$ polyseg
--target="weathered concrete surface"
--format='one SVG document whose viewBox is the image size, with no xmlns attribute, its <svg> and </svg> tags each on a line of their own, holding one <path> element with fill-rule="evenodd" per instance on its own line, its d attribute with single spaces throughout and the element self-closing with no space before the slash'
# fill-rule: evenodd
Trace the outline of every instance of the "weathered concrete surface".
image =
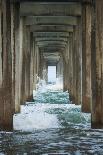
<svg viewBox="0 0 103 155">
<path fill-rule="evenodd" d="M 57 72 L 56 70 L 57 74 L 56 78 L 57 76 L 57 84 L 62 85 L 63 85 L 63 59 L 61 55 L 61 52 L 60 54 L 60 59 L 57 63 L 56 68 Z"/>
<path fill-rule="evenodd" d="M 68 66 L 67 68 L 68 64 L 67 65 L 66 61 L 63 61 L 63 90 L 66 91 L 68 90 L 68 86 L 67 75 L 67 70 Z"/>
<path fill-rule="evenodd" d="M 33 32 L 44 32 L 42 31 L 47 32 L 47 31 L 50 32 L 50 31 L 53 32 L 51 31 L 56 32 L 60 32 L 61 30 L 61 32 L 66 30 L 68 32 L 73 32 L 73 26 L 65 25 L 66 26 L 62 25 L 47 25 L 43 26 L 39 25 L 31 25 L 30 27 L 30 31 Z"/>
<path fill-rule="evenodd" d="M 92 118 L 92 128 L 103 128 L 103 40 L 103 4 L 102 0 L 84 0 L 83 8 L 82 13 L 83 13 L 82 24 L 81 28 L 81 21 L 77 15 L 81 15 L 81 5 L 77 4 L 68 8 L 65 3 L 64 9 L 62 4 L 56 5 L 52 4 L 52 6 L 47 4 L 48 5 L 43 6 L 43 4 L 32 6 L 31 7 L 31 3 L 26 10 L 21 10 L 21 18 L 20 15 L 20 7 L 19 3 L 10 3 L 10 0 L 1 0 L 0 7 L 0 127 L 4 130 L 13 130 L 13 114 L 20 111 L 20 104 L 32 99 L 32 90 L 37 88 L 36 85 L 39 80 L 38 75 L 47 81 L 47 70 L 48 64 L 57 64 L 57 57 L 53 56 L 52 57 L 47 55 L 47 57 L 44 61 L 42 54 L 41 56 L 39 51 L 52 53 L 53 52 L 62 52 L 63 63 L 64 63 L 62 68 L 60 61 L 57 66 L 58 70 L 58 76 L 60 76 L 63 68 L 64 84 L 64 90 L 68 90 L 71 96 L 74 103 L 79 104 L 81 103 L 81 89 L 82 91 L 82 112 L 90 112 L 90 108 L 91 106 Z M 22 17 L 22 15 L 29 15 L 29 12 L 31 16 L 27 17 Z M 81 53 L 81 45 L 83 45 L 83 50 Z M 82 35 L 83 43 L 81 43 L 81 37 Z M 81 74 L 81 65 L 82 67 L 82 77 Z M 47 10 L 44 8 L 48 6 Z M 81 34 L 81 30 L 84 32 Z M 81 87 L 81 82 L 82 84 L 82 90 Z"/>
<path fill-rule="evenodd" d="M 1 72 L 0 74 L 2 74 L 2 80 L 0 87 L 0 128 L 4 130 L 12 130 L 13 128 L 13 110 L 12 93 L 12 62 L 11 45 L 11 18 L 10 1 L 8 0 L 5 0 L 1 1 L 1 11 L 3 16 L 2 17 L 2 24 L 1 22 L 2 28 L 2 67 L 2 73 Z"/>
<path fill-rule="evenodd" d="M 68 80 L 69 82 L 68 77 L 69 73 L 68 75 L 69 72 L 68 72 L 69 58 L 69 42 L 68 40 L 66 47 L 65 46 L 65 50 L 62 51 L 63 65 L 63 90 L 66 91 L 67 91 L 69 86 L 68 85 Z"/>
<path fill-rule="evenodd" d="M 1 33 L 2 33 L 1 29 L 2 25 L 2 16 L 1 3 L 0 5 L 0 89 L 2 86 L 2 75 L 3 77 L 2 72 L 2 60 L 3 62 L 2 57 L 2 38 Z"/>
<path fill-rule="evenodd" d="M 25 39 L 25 94 L 26 100 L 28 100 L 29 102 L 30 96 L 30 27 L 28 26 L 26 27 L 26 31 L 25 36 L 26 34 Z"/>
<path fill-rule="evenodd" d="M 33 97 L 33 89 L 35 88 L 33 88 L 34 74 L 34 42 L 33 33 L 31 33 L 30 36 L 30 98 L 32 101 Z"/>
<path fill-rule="evenodd" d="M 69 71 L 69 91 L 68 89 L 70 96 L 70 100 L 73 100 L 73 58 L 74 60 L 73 55 L 73 33 L 70 33 L 69 42 L 69 67 L 68 65 Z"/>
<path fill-rule="evenodd" d="M 73 40 L 74 44 L 73 42 L 73 95 L 74 99 L 73 100 L 75 104 L 81 104 L 81 57 L 82 53 L 81 44 L 81 19 L 78 19 L 78 26 L 76 26 L 74 27 Z"/>
<path fill-rule="evenodd" d="M 38 17 L 32 16 L 28 16 L 30 17 L 26 17 L 26 19 L 25 24 L 28 25 L 48 25 L 52 23 L 53 26 L 53 24 L 56 25 L 60 25 L 58 24 L 63 25 L 72 25 L 70 26 L 75 25 L 77 25 L 77 17 L 73 16 L 75 17 L 71 16 L 36 16 Z"/>
<path fill-rule="evenodd" d="M 53 37 L 57 38 L 55 37 L 65 37 L 65 38 L 69 37 L 69 33 L 67 32 L 56 32 L 54 31 L 50 32 L 52 31 L 48 32 L 49 31 L 45 32 L 44 31 L 42 32 L 37 32 L 33 33 L 34 35 L 34 37 L 51 37 L 49 38 Z"/>
<path fill-rule="evenodd" d="M 22 35 L 23 39 L 22 52 L 23 52 L 22 57 L 23 58 L 22 63 L 22 75 L 21 79 L 22 77 L 21 82 L 22 80 L 21 84 L 22 82 L 21 89 L 21 98 L 22 104 L 27 100 L 30 98 L 30 53 L 31 55 L 30 48 L 30 35 L 29 31 L 30 33 L 29 27 L 27 27 L 24 25 L 25 19 L 24 17 L 23 22 L 23 37 Z"/>
<path fill-rule="evenodd" d="M 85 112 L 91 112 L 91 4 L 87 3 L 89 4 L 84 4 L 82 10 L 82 111 Z"/>
<path fill-rule="evenodd" d="M 20 51 L 20 40 L 21 42 L 20 37 L 20 6 L 18 3 L 14 5 L 14 27 L 15 35 L 14 33 L 15 37 L 14 36 L 15 44 L 15 49 L 14 47 L 15 53 L 15 66 L 14 64 L 15 68 L 15 113 L 21 112 L 20 111 L 20 105 L 21 89 L 21 75 L 22 61 L 21 63 L 22 59 L 21 61 L 22 57 Z"/>
<path fill-rule="evenodd" d="M 22 21 L 22 28 L 23 26 L 22 31 L 23 31 L 22 34 L 22 42 L 21 46 L 22 54 L 22 67 L 21 65 L 22 69 L 22 73 L 21 82 L 22 83 L 21 88 L 21 99 L 20 100 L 22 104 L 24 103 L 26 99 L 25 96 L 25 32 L 26 34 L 25 30 L 26 32 L 25 28 L 26 29 L 24 25 L 25 18 L 23 18 Z"/>
<path fill-rule="evenodd" d="M 34 78 L 33 87 L 35 91 L 37 89 L 36 85 L 39 81 L 40 79 L 39 74 L 40 76 L 40 59 L 39 50 L 38 45 L 37 47 L 35 40 L 34 43 L 34 59 L 33 63 L 35 64 L 33 64 L 34 68 L 33 66 L 34 70 Z"/>
<path fill-rule="evenodd" d="M 44 62 L 43 69 L 43 79 L 47 84 L 48 80 L 48 67 L 46 59 Z"/>
<path fill-rule="evenodd" d="M 12 98 L 13 104 L 14 102 L 12 109 L 13 107 L 14 114 L 15 112 L 15 49 L 14 51 L 15 47 L 15 38 L 14 40 L 15 36 L 15 25 L 14 27 L 15 19 L 15 7 L 13 3 L 11 6 L 11 47 L 12 61 Z"/>
<path fill-rule="evenodd" d="M 92 63 L 91 61 L 92 65 L 91 73 L 92 79 L 92 123 L 92 128 L 103 128 L 103 1 L 99 0 L 96 0 L 95 3 L 94 8 L 92 10 Z"/>
<path fill-rule="evenodd" d="M 72 15 L 76 16 L 80 16 L 81 14 L 81 4 L 79 3 L 55 3 L 55 1 L 53 5 L 53 3 L 41 3 L 43 4 L 37 3 L 32 3 L 24 2 L 26 3 L 21 3 L 20 12 L 21 12 L 21 16 L 31 16 L 29 15 L 37 16 L 42 15 L 40 16 L 47 15 L 53 15 L 57 16 L 58 15 L 64 15 L 69 16 L 67 15 L 74 16 Z"/>
</svg>

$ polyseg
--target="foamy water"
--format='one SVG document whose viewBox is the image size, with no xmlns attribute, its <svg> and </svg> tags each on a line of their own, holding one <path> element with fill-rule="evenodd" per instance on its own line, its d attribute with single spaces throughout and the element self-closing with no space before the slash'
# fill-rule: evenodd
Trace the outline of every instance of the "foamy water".
<svg viewBox="0 0 103 155">
<path fill-rule="evenodd" d="M 30 103 L 26 103 L 26 105 L 22 105 L 21 108 L 21 113 L 19 114 L 15 114 L 14 117 L 14 130 L 28 131 L 32 131 L 38 129 L 60 128 L 64 127 L 64 123 L 66 126 L 74 124 L 74 125 L 79 124 L 77 125 L 85 126 L 90 125 L 90 114 L 87 114 L 81 113 L 81 106 L 77 106 L 73 104 L 69 101 L 69 96 L 68 92 L 64 92 L 60 89 L 58 90 L 55 85 L 47 85 L 49 86 L 41 87 L 37 90 L 39 91 L 35 93 L 34 98 L 34 102 Z"/>
<path fill-rule="evenodd" d="M 81 110 L 81 106 L 77 106 L 73 104 L 69 101 L 69 96 L 68 92 L 63 92 L 59 86 L 58 84 L 58 88 L 54 85 L 45 86 L 38 87 L 38 91 L 34 92 L 34 102 L 28 103 L 24 104 L 26 105 L 21 106 L 21 113 L 19 114 L 15 114 L 14 117 L 14 131 L 10 133 L 2 132 L 0 132 L 0 155 L 43 155 L 54 154 L 61 155 L 59 154 L 66 155 L 103 155 L 103 130 L 97 130 L 91 129 L 91 116 L 90 114 L 82 113 Z"/>
</svg>

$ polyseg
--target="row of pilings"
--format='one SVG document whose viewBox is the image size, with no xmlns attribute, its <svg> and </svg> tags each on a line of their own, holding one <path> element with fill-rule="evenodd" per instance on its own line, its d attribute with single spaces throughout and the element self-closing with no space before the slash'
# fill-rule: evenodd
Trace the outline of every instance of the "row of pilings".
<svg viewBox="0 0 103 155">
<path fill-rule="evenodd" d="M 103 26 L 103 13 L 102 6 L 103 8 L 103 3 L 101 0 L 97 0 L 90 2 L 90 1 L 82 3 L 82 18 L 81 20 L 78 16 L 78 25 L 73 27 L 73 33 L 70 33 L 68 41 L 68 45 L 66 50 L 63 54 L 64 64 L 64 90 L 68 90 L 70 94 L 70 98 L 76 105 L 81 104 L 81 108 L 82 112 L 91 113 L 91 124 L 92 128 L 103 128 Z"/>
<path fill-rule="evenodd" d="M 0 4 L 0 129 L 5 130 L 12 130 L 13 128 L 13 114 L 16 113 L 20 112 L 20 105 L 32 99 L 33 89 L 34 88 L 35 90 L 36 85 L 37 77 L 39 70 L 39 59 L 38 48 L 35 44 L 35 42 L 33 38 L 33 36 L 30 32 L 29 26 L 25 26 L 25 17 L 20 17 L 20 4 L 18 3 L 11 3 L 10 0 L 2 0 Z"/>
<path fill-rule="evenodd" d="M 39 50 L 35 43 L 35 38 L 34 40 L 33 35 L 30 31 L 30 27 L 25 25 L 25 17 L 20 16 L 20 3 L 11 3 L 10 0 L 1 0 L 0 7 L 0 128 L 4 130 L 13 130 L 13 114 L 20 112 L 20 105 L 27 101 L 32 100 L 32 95 L 33 89 L 36 89 L 37 76 L 44 76 L 40 74 L 43 70 L 44 65 L 46 70 L 47 68 L 46 63 L 43 61 L 41 64 L 41 55 L 39 55 Z M 82 5 L 82 21 L 78 16 L 78 25 L 73 27 L 73 33 L 71 33 L 68 41 L 68 45 L 65 53 L 62 53 L 63 62 L 64 68 L 63 75 L 64 79 L 63 80 L 64 90 L 69 90 L 71 98 L 75 104 L 82 104 L 82 112 L 91 112 L 92 116 L 91 123 L 93 128 L 103 128 L 103 36 L 103 9 L 103 2 L 100 0 L 95 0 L 89 3 L 85 1 Z"/>
</svg>

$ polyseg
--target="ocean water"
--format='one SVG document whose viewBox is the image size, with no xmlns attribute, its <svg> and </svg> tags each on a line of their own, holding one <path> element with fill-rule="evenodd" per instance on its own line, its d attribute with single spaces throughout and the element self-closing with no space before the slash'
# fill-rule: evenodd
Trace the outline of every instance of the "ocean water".
<svg viewBox="0 0 103 155">
<path fill-rule="evenodd" d="M 14 131 L 9 133 L 10 132 L 6 132 L 0 131 L 0 155 L 51 155 L 55 154 L 60 155 L 60 154 L 65 155 L 103 155 L 103 130 L 97 130 L 91 129 L 91 114 L 81 113 L 81 106 L 74 105 L 69 99 L 69 92 L 63 92 L 62 89 L 54 85 L 43 86 L 39 87 L 38 91 L 34 92 L 34 102 L 28 102 L 24 105 L 21 106 L 21 114 L 15 114 L 13 122 L 14 126 Z"/>
</svg>

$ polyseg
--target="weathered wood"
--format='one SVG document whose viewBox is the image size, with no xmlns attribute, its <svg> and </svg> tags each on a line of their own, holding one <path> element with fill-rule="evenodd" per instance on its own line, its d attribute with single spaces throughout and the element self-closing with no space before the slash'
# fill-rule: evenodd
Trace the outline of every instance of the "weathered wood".
<svg viewBox="0 0 103 155">
<path fill-rule="evenodd" d="M 91 4 L 87 3 L 89 4 L 84 4 L 82 10 L 83 14 L 82 12 L 82 111 L 85 112 L 91 112 Z"/>
</svg>

